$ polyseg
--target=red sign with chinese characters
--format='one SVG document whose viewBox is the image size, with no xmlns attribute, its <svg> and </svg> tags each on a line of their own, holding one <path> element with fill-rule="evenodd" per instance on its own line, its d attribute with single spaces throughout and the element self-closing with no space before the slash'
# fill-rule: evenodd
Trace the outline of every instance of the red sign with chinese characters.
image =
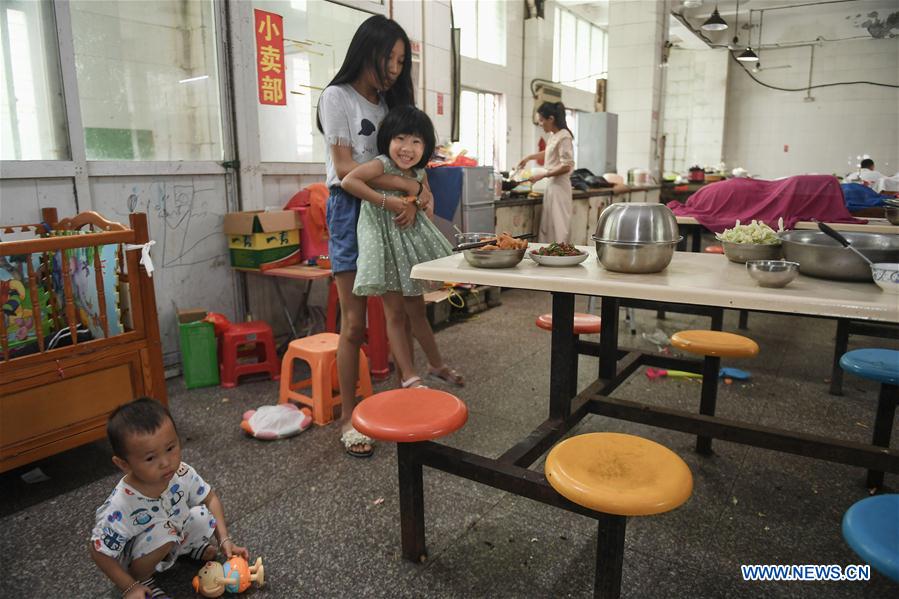
<svg viewBox="0 0 899 599">
<path fill-rule="evenodd" d="M 254 9 L 254 15 L 257 53 L 257 71 L 259 95 L 260 104 L 277 105 L 286 105 L 283 23 L 283 17 L 273 13 Z"/>
<path fill-rule="evenodd" d="M 443 93 L 437 92 L 437 115 L 444 115 L 444 97 Z"/>
</svg>

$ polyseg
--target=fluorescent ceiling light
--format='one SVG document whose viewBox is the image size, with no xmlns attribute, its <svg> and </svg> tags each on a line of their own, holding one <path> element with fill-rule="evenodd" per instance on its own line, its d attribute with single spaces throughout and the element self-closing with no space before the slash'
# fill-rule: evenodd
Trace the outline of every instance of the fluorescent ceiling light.
<svg viewBox="0 0 899 599">
<path fill-rule="evenodd" d="M 200 76 L 179 80 L 179 83 L 185 83 L 197 81 L 204 80 L 209 78 L 209 75 L 202 75 L 204 76 Z"/>
</svg>

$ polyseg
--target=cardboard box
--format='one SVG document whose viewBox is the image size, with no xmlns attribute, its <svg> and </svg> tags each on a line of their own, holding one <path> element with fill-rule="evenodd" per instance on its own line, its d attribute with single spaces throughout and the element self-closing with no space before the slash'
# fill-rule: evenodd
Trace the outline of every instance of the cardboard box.
<svg viewBox="0 0 899 599">
<path fill-rule="evenodd" d="M 223 229 L 227 237 L 231 264 L 234 268 L 245 270 L 265 270 L 300 263 L 300 243 L 299 230 L 301 226 L 297 213 L 292 210 L 279 210 L 277 211 L 250 211 L 225 214 Z"/>
</svg>

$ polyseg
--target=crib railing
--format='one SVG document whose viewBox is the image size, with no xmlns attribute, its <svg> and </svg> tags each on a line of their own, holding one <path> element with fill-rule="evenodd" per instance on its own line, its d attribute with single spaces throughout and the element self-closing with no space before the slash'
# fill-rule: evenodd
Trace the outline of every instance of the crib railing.
<svg viewBox="0 0 899 599">
<path fill-rule="evenodd" d="M 58 220 L 56 208 L 42 209 L 43 222 L 38 224 L 7 226 L 0 229 L 7 233 L 19 231 L 36 233 L 37 238 L 0 243 L 0 257 L 25 256 L 26 271 L 32 312 L 34 319 L 38 353 L 14 358 L 17 363 L 30 362 L 48 352 L 61 356 L 78 350 L 77 315 L 71 269 L 65 253 L 80 248 L 93 248 L 93 262 L 99 312 L 98 318 L 105 338 L 92 340 L 92 348 L 99 349 L 101 345 L 148 337 L 150 341 L 159 344 L 159 335 L 155 312 L 156 308 L 152 285 L 140 263 L 141 248 L 125 249 L 125 244 L 139 246 L 148 242 L 147 215 L 139 213 L 129 215 L 130 228 L 119 223 L 108 221 L 96 212 L 83 212 L 72 218 Z M 121 315 L 125 332 L 111 337 L 106 305 L 110 299 L 105 295 L 101 262 L 101 247 L 117 243 L 119 256 L 117 276 L 120 296 L 126 292 L 129 300 Z M 68 328 L 71 338 L 71 346 L 48 350 L 41 320 L 39 289 L 49 289 L 53 256 L 57 251 L 62 252 L 61 269 L 63 305 L 57 306 L 55 293 L 49 293 L 50 317 L 56 329 Z M 5 365 L 10 363 L 10 350 L 5 319 L 0 317 L 0 348 Z M 41 256 L 39 269 L 35 269 L 32 257 L 36 254 Z"/>
</svg>

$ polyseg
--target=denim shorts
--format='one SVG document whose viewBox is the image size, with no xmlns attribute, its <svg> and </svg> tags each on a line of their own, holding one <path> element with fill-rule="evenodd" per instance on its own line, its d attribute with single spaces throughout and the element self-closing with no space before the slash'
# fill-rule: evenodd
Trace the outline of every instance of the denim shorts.
<svg viewBox="0 0 899 599">
<path fill-rule="evenodd" d="M 328 244 L 332 272 L 337 273 L 357 270 L 356 262 L 358 257 L 357 225 L 362 201 L 346 192 L 338 186 L 332 186 L 327 203 L 326 218 L 330 237 Z"/>
</svg>

